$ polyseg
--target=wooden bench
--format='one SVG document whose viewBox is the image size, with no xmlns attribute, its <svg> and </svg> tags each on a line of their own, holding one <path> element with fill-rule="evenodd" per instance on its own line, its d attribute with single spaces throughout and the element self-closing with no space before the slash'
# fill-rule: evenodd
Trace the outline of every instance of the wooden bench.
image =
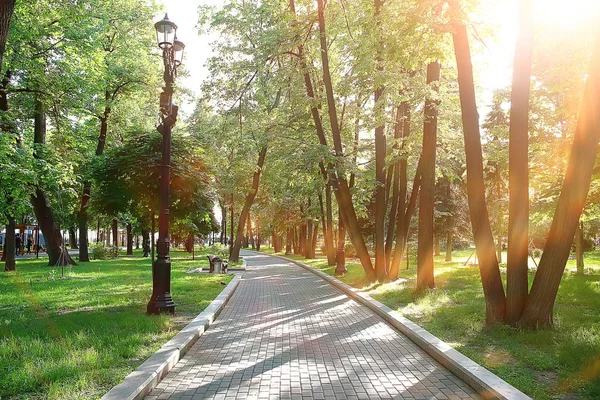
<svg viewBox="0 0 600 400">
<path fill-rule="evenodd" d="M 228 263 L 217 256 L 212 255 L 208 255 L 207 257 L 209 261 L 210 266 L 209 271 L 209 273 L 227 273 Z"/>
</svg>

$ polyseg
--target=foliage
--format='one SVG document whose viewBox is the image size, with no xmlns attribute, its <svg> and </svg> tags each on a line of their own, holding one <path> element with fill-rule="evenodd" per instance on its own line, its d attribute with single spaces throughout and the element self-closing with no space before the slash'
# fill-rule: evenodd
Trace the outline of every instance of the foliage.
<svg viewBox="0 0 600 400">
<path fill-rule="evenodd" d="M 119 247 L 106 246 L 102 243 L 96 243 L 92 248 L 92 258 L 96 260 L 101 260 L 114 259 L 118 257 Z"/>
<path fill-rule="evenodd" d="M 214 243 L 214 244 L 205 248 L 204 251 L 207 254 L 213 255 L 226 258 L 229 254 L 229 246 L 224 245 L 220 243 Z"/>
</svg>

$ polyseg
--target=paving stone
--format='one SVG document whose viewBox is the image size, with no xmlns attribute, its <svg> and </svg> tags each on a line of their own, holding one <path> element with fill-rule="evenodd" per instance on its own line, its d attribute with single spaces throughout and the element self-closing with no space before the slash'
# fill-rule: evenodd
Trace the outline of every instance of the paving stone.
<svg viewBox="0 0 600 400">
<path fill-rule="evenodd" d="M 265 255 L 246 252 L 247 270 L 236 291 L 217 319 L 146 399 L 225 399 L 234 398 L 257 399 L 297 399 L 338 398 L 343 399 L 434 398 L 479 398 L 470 387 L 435 361 L 408 339 L 388 325 L 376 314 L 353 300 L 320 278 L 293 264 Z"/>
</svg>

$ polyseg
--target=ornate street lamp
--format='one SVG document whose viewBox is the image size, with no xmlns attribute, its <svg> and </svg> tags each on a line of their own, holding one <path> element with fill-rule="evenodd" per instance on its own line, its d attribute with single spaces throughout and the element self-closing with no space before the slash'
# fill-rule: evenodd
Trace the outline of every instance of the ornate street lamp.
<svg viewBox="0 0 600 400">
<path fill-rule="evenodd" d="M 162 156 L 160 192 L 159 236 L 157 246 L 157 258 L 153 265 L 153 289 L 151 298 L 147 305 L 147 314 L 174 313 L 175 305 L 170 293 L 171 264 L 169 252 L 170 245 L 169 234 L 169 203 L 171 156 L 171 130 L 177 119 L 178 107 L 172 103 L 173 86 L 177 71 L 177 67 L 181 65 L 185 46 L 181 41 L 177 40 L 176 36 L 177 26 L 165 15 L 164 19 L 155 24 L 158 45 L 162 52 L 165 70 L 164 75 L 165 86 L 160 96 L 160 112 L 161 124 L 156 128 L 163 135 L 162 146 Z"/>
</svg>

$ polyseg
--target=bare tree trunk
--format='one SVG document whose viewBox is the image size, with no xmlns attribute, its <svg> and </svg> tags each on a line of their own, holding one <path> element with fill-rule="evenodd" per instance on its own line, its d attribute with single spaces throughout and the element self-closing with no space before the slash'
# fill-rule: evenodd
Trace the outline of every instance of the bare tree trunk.
<svg viewBox="0 0 600 400">
<path fill-rule="evenodd" d="M 265 158 L 267 153 L 267 147 L 265 146 L 260 150 L 257 164 L 257 168 L 254 173 L 251 190 L 247 195 L 245 199 L 244 205 L 240 214 L 235 242 L 231 250 L 230 261 L 237 262 L 239 259 L 239 255 L 243 234 L 245 222 L 249 213 L 257 193 L 258 192 L 260 177 L 263 167 Z"/>
<path fill-rule="evenodd" d="M 394 280 L 398 278 L 399 269 L 405 248 L 406 236 L 412 215 L 412 210 L 409 214 L 410 202 L 407 208 L 407 171 L 408 167 L 407 160 L 404 156 L 399 163 L 399 189 L 396 226 L 396 242 L 393 252 L 388 275 L 389 279 Z M 403 120 L 401 137 L 403 138 L 401 150 L 405 148 L 406 139 L 409 135 L 410 131 L 410 108 L 406 101 L 401 104 Z M 412 192 L 415 194 L 414 198 L 416 203 L 416 194 L 420 186 L 420 173 L 418 167 L 415 176 Z"/>
<path fill-rule="evenodd" d="M 16 0 L 2 0 L 0 3 L 0 69 L 2 69 L 3 58 L 8 37 L 9 33 L 10 23 L 14 10 Z"/>
<path fill-rule="evenodd" d="M 131 223 L 128 223 L 127 226 L 127 255 L 133 255 L 133 238 L 132 231 L 133 229 Z"/>
<path fill-rule="evenodd" d="M 112 225 L 112 246 L 118 248 L 118 222 L 116 218 L 113 218 Z"/>
<path fill-rule="evenodd" d="M 336 265 L 336 249 L 333 232 L 333 209 L 332 204 L 331 185 L 327 183 L 325 188 L 326 198 L 326 219 L 327 241 L 329 245 L 327 249 L 327 254 L 328 266 L 332 266 Z"/>
<path fill-rule="evenodd" d="M 433 240 L 434 236 L 434 197 L 437 130 L 437 113 L 436 100 L 427 98 L 425 102 L 424 116 L 423 147 L 421 161 L 421 187 L 419 211 L 418 249 L 417 260 L 417 292 L 434 286 Z M 427 68 L 427 84 L 431 85 L 436 92 L 440 76 L 440 64 L 436 62 L 430 62 Z"/>
<path fill-rule="evenodd" d="M 316 250 L 318 231 L 318 222 L 316 222 L 313 229 L 311 245 L 311 254 L 310 252 L 311 257 L 310 258 L 314 259 L 316 256 Z"/>
<path fill-rule="evenodd" d="M 343 221 L 343 214 L 339 211 L 338 220 L 338 238 L 336 256 L 336 265 L 335 274 L 340 275 L 346 273 L 347 269 L 345 265 L 345 239 L 346 233 Z"/>
<path fill-rule="evenodd" d="M 287 229 L 286 238 L 286 250 L 285 255 L 291 255 L 292 253 L 293 232 L 293 228 L 289 228 Z"/>
<path fill-rule="evenodd" d="M 529 240 L 528 234 L 529 216 L 528 140 L 528 122 L 529 100 L 533 39 L 534 41 L 532 0 L 519 0 L 519 34 L 515 56 L 512 87 L 510 119 L 509 162 L 509 209 L 506 295 L 507 299 L 507 312 L 506 319 L 509 324 L 514 325 L 520 318 L 528 297 L 528 262 Z"/>
<path fill-rule="evenodd" d="M 453 241 L 452 231 L 449 229 L 447 232 L 446 242 L 445 261 L 448 262 L 452 261 L 452 239 Z"/>
<path fill-rule="evenodd" d="M 10 215 L 6 215 L 8 222 L 6 226 L 6 234 L 4 240 L 4 248 L 3 252 L 2 259 L 5 263 L 5 267 L 4 271 L 12 271 L 16 270 L 16 259 L 15 261 L 16 251 L 15 236 L 16 222 L 14 217 Z"/>
<path fill-rule="evenodd" d="M 462 21 L 454 20 L 452 33 L 457 64 L 459 89 L 465 146 L 467 173 L 467 186 L 468 200 L 472 227 L 486 304 L 486 319 L 488 323 L 503 322 L 506 314 L 506 299 L 498 265 L 485 197 L 485 189 L 483 171 L 483 161 L 479 125 L 479 117 L 476 102 L 470 50 L 466 27 Z M 456 15 L 463 16 L 459 0 L 452 0 L 450 4 Z"/>
<path fill-rule="evenodd" d="M 375 277 L 380 281 L 384 281 L 387 277 L 387 273 L 385 255 L 385 217 L 387 206 L 386 191 L 389 187 L 386 183 L 386 175 L 385 160 L 387 153 L 383 118 L 380 123 L 376 125 L 375 132 L 375 172 L 376 178 L 375 201 Z M 381 0 L 374 0 L 374 7 L 376 30 L 379 37 L 381 34 L 381 30 L 380 11 L 382 4 Z M 375 111 L 379 108 L 385 109 L 383 100 L 379 102 L 383 93 L 383 87 L 376 84 L 374 95 Z M 383 60 L 381 55 L 383 44 L 378 40 L 377 47 L 376 73 L 383 71 Z"/>
<path fill-rule="evenodd" d="M 440 244 L 440 239 L 438 234 L 434 235 L 434 256 L 439 256 L 441 255 Z"/>
<path fill-rule="evenodd" d="M 143 257 L 149 257 L 150 253 L 150 232 L 146 229 L 142 229 L 142 243 L 143 253 L 144 251 Z"/>
<path fill-rule="evenodd" d="M 225 204 L 223 200 L 219 200 L 219 205 L 221 209 L 222 213 L 221 225 L 220 242 L 221 244 L 225 244 L 225 243 L 227 236 L 227 207 L 223 205 Z"/>
<path fill-rule="evenodd" d="M 76 237 L 76 233 L 74 228 L 72 227 L 68 228 L 69 242 L 70 249 L 78 249 L 78 247 Z"/>
</svg>

